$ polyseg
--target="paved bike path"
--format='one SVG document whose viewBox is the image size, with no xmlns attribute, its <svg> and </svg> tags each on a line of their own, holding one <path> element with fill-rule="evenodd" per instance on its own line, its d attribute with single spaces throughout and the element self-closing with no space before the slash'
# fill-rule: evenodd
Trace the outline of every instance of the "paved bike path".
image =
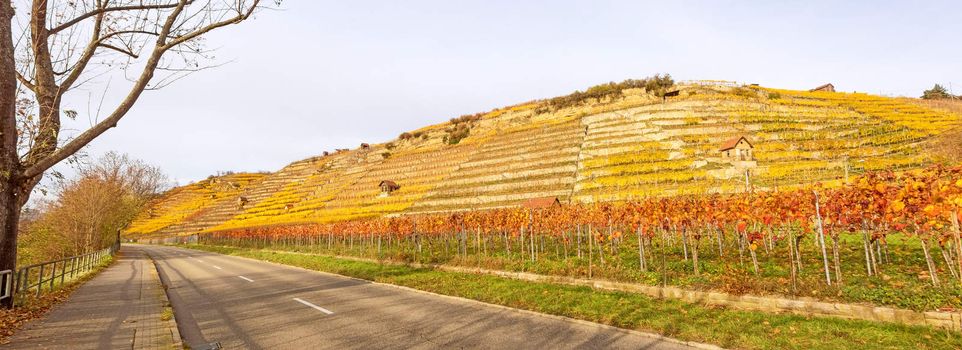
<svg viewBox="0 0 962 350">
<path fill-rule="evenodd" d="M 162 320 L 162 313 L 168 302 L 153 262 L 140 247 L 124 246 L 120 251 L 116 262 L 75 290 L 66 301 L 56 306 L 44 317 L 28 324 L 11 338 L 8 344 L 0 346 L 0 349 L 169 349 L 180 348 L 180 337 L 174 320 Z"/>
</svg>

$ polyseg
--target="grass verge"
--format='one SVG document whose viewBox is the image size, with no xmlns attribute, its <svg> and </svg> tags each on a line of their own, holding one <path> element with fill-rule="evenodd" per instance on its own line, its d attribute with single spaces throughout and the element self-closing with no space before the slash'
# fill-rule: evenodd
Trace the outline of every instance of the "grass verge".
<svg viewBox="0 0 962 350">
<path fill-rule="evenodd" d="M 0 344 L 5 344 L 9 343 L 10 339 L 22 326 L 28 322 L 43 317 L 54 306 L 66 300 L 70 295 L 75 290 L 84 283 L 95 276 L 106 267 L 113 263 L 114 258 L 111 257 L 92 271 L 51 292 L 43 294 L 39 297 L 33 295 L 29 295 L 24 298 L 19 300 L 17 306 L 12 309 L 6 309 L 0 308 Z"/>
<path fill-rule="evenodd" d="M 450 272 L 399 265 L 389 265 L 304 254 L 271 252 L 249 249 L 212 246 L 189 245 L 188 248 L 273 262 L 438 293 L 539 312 L 591 321 L 629 329 L 657 333 L 683 340 L 711 343 L 727 348 L 750 349 L 828 349 L 851 348 L 894 349 L 962 349 L 962 334 L 923 326 L 910 326 L 854 320 L 732 310 L 686 303 L 674 300 L 660 299 L 633 293 L 594 290 L 588 287 L 528 282 L 486 275 Z"/>
</svg>

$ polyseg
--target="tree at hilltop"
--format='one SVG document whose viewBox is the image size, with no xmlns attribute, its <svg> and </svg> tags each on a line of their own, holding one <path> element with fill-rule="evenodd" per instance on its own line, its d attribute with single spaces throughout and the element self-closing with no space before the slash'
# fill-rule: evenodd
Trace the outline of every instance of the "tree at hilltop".
<svg viewBox="0 0 962 350">
<path fill-rule="evenodd" d="M 952 99 L 957 97 L 950 94 L 944 87 L 939 84 L 935 84 L 933 88 L 928 90 L 923 91 L 922 99 Z"/>
<path fill-rule="evenodd" d="M 258 0 L 240 0 L 221 2 L 182 0 L 81 0 L 74 1 L 21 0 L 0 0 L 0 270 L 15 269 L 17 240 L 20 211 L 47 170 L 70 157 L 112 127 L 131 110 L 144 91 L 160 89 L 188 74 L 210 67 L 211 56 L 203 41 L 206 34 L 247 20 L 264 5 Z M 98 122 L 68 140 L 61 136 L 63 117 L 72 119 L 81 115 L 65 107 L 62 102 L 75 91 L 94 88 L 98 77 L 120 72 L 131 78 L 127 87 L 101 83 L 104 91 L 119 91 L 123 98 L 113 106 L 102 106 L 106 114 L 82 116 Z M 11 297 L 3 300 L 3 306 L 11 306 Z"/>
</svg>

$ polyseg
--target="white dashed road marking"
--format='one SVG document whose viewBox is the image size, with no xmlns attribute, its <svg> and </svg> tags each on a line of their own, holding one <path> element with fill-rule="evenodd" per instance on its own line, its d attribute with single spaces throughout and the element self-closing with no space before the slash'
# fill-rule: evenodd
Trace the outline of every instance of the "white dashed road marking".
<svg viewBox="0 0 962 350">
<path fill-rule="evenodd" d="M 249 282 L 253 282 L 255 281 L 251 279 L 244 276 L 237 276 L 240 278 Z"/>
<path fill-rule="evenodd" d="M 313 308 L 328 315 L 333 314 L 333 312 L 331 311 L 306 301 L 299 298 L 294 298 L 292 299 L 300 303 Z"/>
</svg>

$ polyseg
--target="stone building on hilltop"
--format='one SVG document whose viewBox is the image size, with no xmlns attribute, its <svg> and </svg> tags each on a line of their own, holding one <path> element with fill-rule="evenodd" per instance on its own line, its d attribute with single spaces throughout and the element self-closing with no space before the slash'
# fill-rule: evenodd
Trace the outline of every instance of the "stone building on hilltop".
<svg viewBox="0 0 962 350">
<path fill-rule="evenodd" d="M 819 91 L 822 92 L 835 92 L 835 88 L 833 84 L 829 83 L 820 86 L 813 89 L 809 90 L 811 92 L 815 92 Z"/>
</svg>

